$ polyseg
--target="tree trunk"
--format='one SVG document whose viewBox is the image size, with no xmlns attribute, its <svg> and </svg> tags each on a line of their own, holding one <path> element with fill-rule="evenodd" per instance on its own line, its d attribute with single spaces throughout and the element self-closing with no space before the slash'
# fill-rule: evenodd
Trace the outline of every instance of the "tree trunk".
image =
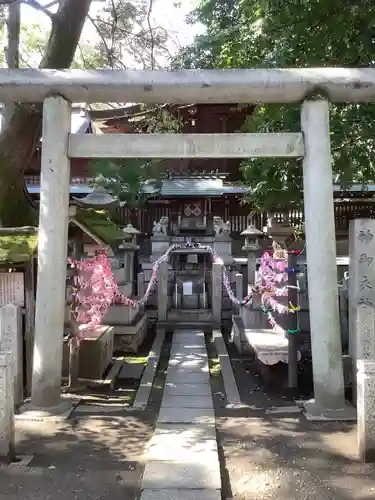
<svg viewBox="0 0 375 500">
<path fill-rule="evenodd" d="M 21 3 L 13 3 L 8 6 L 7 21 L 7 36 L 6 59 L 8 68 L 19 68 L 19 56 L 20 36 L 21 14 Z M 6 127 L 13 113 L 14 107 L 13 103 L 4 104 L 2 127 Z"/>
<path fill-rule="evenodd" d="M 15 108 L 8 127 L 0 136 L 0 221 L 3 226 L 17 226 L 37 223 L 37 214 L 35 208 L 31 209 L 30 197 L 28 196 L 24 181 L 24 173 L 40 141 L 42 125 L 42 104 L 38 103 L 34 105 L 26 104 L 17 104 Z M 66 0 L 61 3 L 58 11 L 54 17 L 50 35 L 40 67 L 44 69 L 66 69 L 71 65 L 92 0 Z"/>
</svg>

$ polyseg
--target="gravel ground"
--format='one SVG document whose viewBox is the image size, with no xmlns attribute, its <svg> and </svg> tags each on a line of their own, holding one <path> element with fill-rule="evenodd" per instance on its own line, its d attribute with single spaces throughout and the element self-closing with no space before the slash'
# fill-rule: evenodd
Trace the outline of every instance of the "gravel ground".
<svg viewBox="0 0 375 500">
<path fill-rule="evenodd" d="M 312 424 L 292 418 L 277 419 L 255 418 L 224 418 L 219 418 L 217 427 L 223 467 L 223 498 L 233 498 L 237 500 L 350 500 L 373 500 L 375 496 L 375 470 L 373 466 L 360 463 L 356 458 L 356 441 L 355 428 L 346 424 L 330 423 Z"/>
<path fill-rule="evenodd" d="M 71 500 L 75 499 L 100 500 L 132 500 L 137 498 L 144 465 L 143 460 L 143 449 L 152 433 L 153 416 L 144 413 L 137 415 L 133 413 L 125 415 L 108 415 L 100 417 L 82 418 L 57 424 L 51 423 L 17 422 L 17 454 L 22 455 L 35 455 L 29 467 L 21 467 L 17 464 L 0 467 L 0 500 Z"/>
<path fill-rule="evenodd" d="M 310 423 L 298 415 L 282 415 L 278 418 L 266 414 L 268 408 L 294 405 L 293 398 L 280 388 L 265 388 L 250 359 L 232 362 L 242 401 L 249 407 L 236 410 L 225 408 L 225 400 L 218 395 L 223 392 L 221 376 L 211 378 L 217 395 L 214 399 L 217 421 L 217 431 L 222 467 L 223 499 L 250 500 L 371 500 L 375 499 L 375 466 L 365 465 L 357 460 L 356 426 L 352 424 L 329 422 Z M 293 396 L 298 398 L 310 396 L 311 386 L 303 381 L 301 391 Z M 239 358 L 238 354 L 232 353 L 233 358 Z"/>
</svg>

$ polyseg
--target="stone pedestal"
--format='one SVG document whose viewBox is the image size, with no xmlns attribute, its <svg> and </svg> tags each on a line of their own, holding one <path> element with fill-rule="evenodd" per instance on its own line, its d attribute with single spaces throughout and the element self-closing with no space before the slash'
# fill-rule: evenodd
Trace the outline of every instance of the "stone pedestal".
<svg viewBox="0 0 375 500">
<path fill-rule="evenodd" d="M 353 335 L 352 339 L 353 341 L 352 345 L 355 350 L 352 354 L 352 396 L 353 404 L 357 404 L 357 396 L 356 392 L 357 386 L 356 382 L 357 366 L 357 360 L 370 360 L 375 361 L 375 311 L 373 307 L 364 305 L 360 305 L 356 307 L 355 316 L 356 321 L 354 327 Z"/>
<path fill-rule="evenodd" d="M 171 242 L 171 238 L 169 236 L 165 235 L 155 235 L 150 239 L 151 241 L 151 256 L 150 258 L 151 262 L 154 262 L 159 258 L 167 251 L 170 246 Z"/>
<path fill-rule="evenodd" d="M 17 406 L 23 401 L 23 356 L 22 333 L 22 329 L 21 312 L 20 308 L 12 304 L 8 304 L 0 309 L 0 349 L 3 351 L 9 351 L 12 355 L 12 372 L 13 378 L 14 404 Z"/>
<path fill-rule="evenodd" d="M 221 325 L 222 301 L 222 281 L 223 263 L 214 263 L 212 269 L 212 311 L 213 319 Z"/>
<path fill-rule="evenodd" d="M 164 261 L 159 267 L 157 279 L 157 303 L 158 317 L 158 321 L 164 321 L 167 319 L 168 303 L 168 264 Z"/>
<path fill-rule="evenodd" d="M 240 234 L 245 237 L 245 243 L 242 249 L 247 254 L 248 260 L 248 264 L 247 281 L 248 285 L 252 285 L 255 281 L 256 265 L 256 261 L 260 247 L 260 239 L 264 236 L 263 232 L 259 231 L 253 224 L 251 224 Z"/>
<path fill-rule="evenodd" d="M 236 297 L 239 301 L 243 300 L 244 296 L 243 287 L 243 275 L 240 273 L 236 273 L 235 276 Z"/>
<path fill-rule="evenodd" d="M 247 281 L 248 285 L 253 285 L 255 281 L 256 268 L 257 264 L 257 260 L 259 249 L 257 248 L 251 248 L 247 246 L 243 246 L 243 251 L 247 253 Z"/>
<path fill-rule="evenodd" d="M 139 348 L 143 343 L 147 334 L 147 316 L 143 313 L 139 313 L 134 318 L 132 322 L 127 325 L 114 325 L 114 351 L 121 352 L 137 353 Z"/>
<path fill-rule="evenodd" d="M 247 352 L 249 352 L 249 348 L 246 341 L 245 332 L 245 326 L 242 317 L 239 315 L 232 315 L 232 326 L 231 337 L 234 344 L 239 354 L 243 355 Z"/>
<path fill-rule="evenodd" d="M 254 295 L 252 301 L 251 307 L 246 307 L 244 306 L 240 307 L 239 314 L 241 317 L 244 324 L 245 328 L 250 329 L 266 329 L 270 327 L 267 317 L 261 309 L 261 299 L 259 295 Z"/>
<path fill-rule="evenodd" d="M 144 295 L 146 287 L 145 286 L 145 277 L 143 272 L 139 272 L 137 276 L 137 293 L 139 298 L 142 298 Z"/>
<path fill-rule="evenodd" d="M 15 441 L 14 418 L 14 407 L 13 368 L 12 366 L 13 354 L 10 352 L 1 351 L 0 354 L 0 412 L 1 416 L 0 421 L 0 458 L 7 461 L 10 461 L 15 458 Z"/>
<path fill-rule="evenodd" d="M 215 236 L 213 242 L 213 247 L 222 261 L 226 265 L 233 263 L 232 250 L 232 239 L 228 233 L 222 233 Z"/>
<path fill-rule="evenodd" d="M 369 462 L 375 462 L 375 421 L 374 417 L 375 413 L 375 361 L 364 360 L 362 359 L 357 361 L 357 396 L 358 400 L 357 409 L 357 426 L 358 448 L 360 458 L 364 461 Z"/>
<path fill-rule="evenodd" d="M 100 326 L 88 329 L 84 333 L 84 340 L 81 341 L 79 351 L 79 378 L 98 380 L 102 379 L 104 373 L 112 361 L 114 346 L 114 328 L 110 326 Z M 64 341 L 63 352 L 63 365 L 62 372 L 63 376 L 67 377 L 69 373 L 69 348 L 68 341 Z"/>
</svg>

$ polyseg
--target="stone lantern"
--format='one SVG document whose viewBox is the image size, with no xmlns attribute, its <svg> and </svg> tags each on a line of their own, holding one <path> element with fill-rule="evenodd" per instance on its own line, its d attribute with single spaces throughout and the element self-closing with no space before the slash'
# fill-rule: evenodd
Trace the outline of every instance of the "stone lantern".
<svg viewBox="0 0 375 500">
<path fill-rule="evenodd" d="M 132 242 L 135 246 L 137 243 L 137 236 L 143 233 L 137 229 L 130 223 L 125 227 L 123 229 L 123 233 L 126 235 L 130 235 L 132 240 Z"/>
<path fill-rule="evenodd" d="M 245 237 L 245 242 L 242 248 L 247 254 L 248 262 L 248 284 L 253 284 L 255 279 L 256 263 L 257 255 L 260 248 L 260 239 L 264 236 L 263 232 L 259 230 L 252 224 L 251 224 L 240 234 Z"/>
<path fill-rule="evenodd" d="M 117 199 L 109 194 L 104 187 L 100 186 L 95 186 L 92 192 L 83 198 L 74 198 L 75 203 L 82 208 L 86 208 L 103 209 L 111 208 L 115 206 L 119 203 Z"/>
<path fill-rule="evenodd" d="M 138 234 L 143 234 L 131 224 L 129 224 L 123 228 L 124 238 L 122 243 L 119 248 L 124 251 L 124 265 L 126 276 L 127 282 L 133 283 L 134 277 L 134 255 L 138 248 L 136 239 Z"/>
<path fill-rule="evenodd" d="M 287 221 L 283 223 L 278 223 L 274 221 L 273 217 L 269 217 L 267 226 L 264 229 L 264 233 L 271 239 L 273 240 L 273 248 L 274 252 L 280 252 L 284 253 L 287 249 L 287 242 L 294 233 L 294 229 Z"/>
</svg>

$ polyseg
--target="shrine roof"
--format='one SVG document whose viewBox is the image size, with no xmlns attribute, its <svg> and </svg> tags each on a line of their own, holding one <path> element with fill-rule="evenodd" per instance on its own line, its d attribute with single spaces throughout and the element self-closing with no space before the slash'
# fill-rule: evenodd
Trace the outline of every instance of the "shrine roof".
<svg viewBox="0 0 375 500">
<path fill-rule="evenodd" d="M 162 180 L 161 190 L 157 193 L 162 197 L 197 196 L 201 197 L 208 196 L 222 196 L 226 194 L 242 194 L 248 190 L 246 188 L 230 185 L 224 185 L 222 178 L 213 178 L 185 177 L 181 176 L 175 178 Z M 144 190 L 146 194 L 153 194 L 155 191 L 154 185 L 145 185 Z"/>
<path fill-rule="evenodd" d="M 87 111 L 82 109 L 74 109 L 73 107 L 71 115 L 71 133 L 77 134 L 84 133 L 90 133 L 94 132 L 93 127 L 92 121 Z M 0 107 L 0 130 L 1 132 L 3 121 L 3 115 Z"/>
</svg>

